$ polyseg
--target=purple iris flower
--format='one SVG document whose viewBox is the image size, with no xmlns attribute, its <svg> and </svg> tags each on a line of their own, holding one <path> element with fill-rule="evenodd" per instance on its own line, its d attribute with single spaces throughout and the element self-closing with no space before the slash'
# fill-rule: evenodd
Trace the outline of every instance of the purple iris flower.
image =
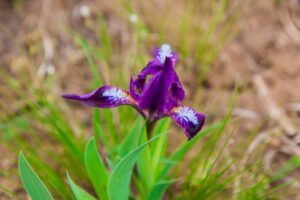
<svg viewBox="0 0 300 200">
<path fill-rule="evenodd" d="M 174 67 L 178 59 L 178 55 L 174 52 L 173 52 L 169 44 L 164 44 L 159 48 L 154 48 L 153 53 L 153 58 L 139 74 L 135 80 L 131 76 L 129 92 L 125 90 L 109 85 L 103 86 L 88 94 L 80 96 L 75 94 L 67 94 L 63 95 L 64 98 L 81 101 L 90 106 L 102 108 L 110 108 L 125 105 L 129 105 L 133 107 L 146 119 L 148 131 L 150 133 L 156 121 L 164 117 L 169 116 L 174 120 L 176 124 L 183 128 L 186 135 L 189 140 L 198 133 L 204 124 L 205 120 L 205 115 L 196 111 L 189 107 L 181 105 L 181 103 L 185 96 L 185 92 L 175 71 Z M 152 76 L 147 83 L 147 76 Z"/>
</svg>

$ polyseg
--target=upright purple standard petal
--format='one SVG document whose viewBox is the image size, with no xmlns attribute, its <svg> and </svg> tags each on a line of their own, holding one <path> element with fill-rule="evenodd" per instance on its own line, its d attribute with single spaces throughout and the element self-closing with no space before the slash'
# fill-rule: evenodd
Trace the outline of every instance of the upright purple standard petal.
<svg viewBox="0 0 300 200">
<path fill-rule="evenodd" d="M 150 113 L 157 112 L 162 112 L 166 107 L 167 102 L 168 98 L 168 94 L 172 83 L 173 81 L 174 72 L 173 65 L 171 59 L 167 56 L 164 66 L 163 70 L 162 70 L 154 75 L 153 76 L 146 85 L 141 97 L 139 104 L 139 107 L 142 109 L 149 110 Z"/>
<path fill-rule="evenodd" d="M 179 107 L 175 107 L 170 111 L 169 115 L 176 123 L 177 124 L 184 129 L 185 133 L 188 138 L 189 139 L 193 138 L 200 130 L 204 124 L 205 120 L 205 115 L 201 113 L 195 111 L 191 108 L 187 106 L 177 106 Z"/>
<path fill-rule="evenodd" d="M 136 104 L 132 97 L 130 96 L 128 92 L 119 88 L 111 86 L 103 86 L 88 94 L 83 95 L 81 96 L 74 94 L 66 94 L 62 96 L 65 98 L 83 102 L 88 105 L 90 106 L 104 108 L 109 108 L 118 106 L 123 105 L 131 105 L 135 106 Z"/>
<path fill-rule="evenodd" d="M 172 52 L 171 46 L 167 44 L 163 44 L 160 48 L 154 48 L 153 51 L 153 60 L 150 61 L 143 70 L 139 73 L 137 78 L 133 83 L 135 90 L 136 88 L 139 93 L 142 93 L 144 89 L 146 82 L 146 76 L 149 75 L 154 75 L 162 70 L 163 70 L 166 59 L 168 57 L 170 58 L 172 62 L 172 66 L 174 67 L 178 59 L 178 55 L 174 52 Z"/>
</svg>

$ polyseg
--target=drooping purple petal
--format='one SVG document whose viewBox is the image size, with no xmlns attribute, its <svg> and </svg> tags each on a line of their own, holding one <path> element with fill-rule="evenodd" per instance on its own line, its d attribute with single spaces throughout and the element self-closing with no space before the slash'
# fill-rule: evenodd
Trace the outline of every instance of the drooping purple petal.
<svg viewBox="0 0 300 200">
<path fill-rule="evenodd" d="M 153 51 L 153 55 L 154 59 L 158 61 L 162 64 L 164 63 L 166 58 L 168 57 L 171 58 L 173 65 L 173 67 L 176 63 L 178 59 L 178 55 L 174 52 L 172 50 L 170 45 L 168 44 L 164 44 L 159 48 L 154 48 Z"/>
<path fill-rule="evenodd" d="M 161 71 L 156 73 L 149 81 L 146 85 L 141 97 L 139 104 L 139 108 L 149 110 L 150 113 L 155 111 L 159 112 L 164 110 L 166 107 L 167 102 L 170 88 L 173 81 L 173 77 L 175 72 L 173 66 L 172 61 L 168 56 L 164 64 L 164 68 Z"/>
<path fill-rule="evenodd" d="M 178 76 L 175 71 L 174 76 L 174 82 L 172 84 L 171 93 L 172 91 L 172 96 L 178 100 L 181 101 L 185 98 L 185 92 L 180 81 Z"/>
<path fill-rule="evenodd" d="M 177 106 L 179 107 L 174 107 L 169 113 L 169 115 L 179 126 L 183 128 L 185 133 L 188 138 L 189 139 L 193 138 L 200 130 L 204 124 L 205 122 L 205 115 L 201 113 L 195 111 L 191 108 L 187 106 Z"/>
<path fill-rule="evenodd" d="M 185 92 L 183 88 L 175 71 L 174 72 L 173 81 L 169 92 L 169 96 L 168 101 L 166 105 L 167 110 L 171 110 L 172 108 L 177 106 L 181 103 L 185 96 Z"/>
<path fill-rule="evenodd" d="M 83 102 L 88 105 L 90 106 L 104 108 L 109 108 L 118 106 L 123 105 L 131 105 L 135 106 L 136 104 L 132 97 L 130 96 L 128 92 L 119 88 L 112 86 L 103 86 L 99 88 L 88 94 L 82 95 L 82 96 L 74 94 L 67 94 L 63 95 L 63 97 L 69 99 Z"/>
</svg>

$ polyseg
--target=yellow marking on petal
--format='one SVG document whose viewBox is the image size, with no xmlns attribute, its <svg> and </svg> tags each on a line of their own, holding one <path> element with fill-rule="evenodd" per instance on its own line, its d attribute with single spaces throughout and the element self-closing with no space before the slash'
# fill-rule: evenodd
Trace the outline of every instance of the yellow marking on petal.
<svg viewBox="0 0 300 200">
<path fill-rule="evenodd" d="M 189 121 L 196 125 L 197 123 L 198 125 L 198 119 L 195 113 L 191 108 L 184 106 L 178 106 L 180 107 L 175 107 L 175 108 L 171 110 L 176 113 L 181 117 L 179 118 L 181 118 L 187 121 Z"/>
<path fill-rule="evenodd" d="M 173 112 L 179 112 L 182 107 L 178 106 L 173 108 L 170 110 Z"/>
</svg>

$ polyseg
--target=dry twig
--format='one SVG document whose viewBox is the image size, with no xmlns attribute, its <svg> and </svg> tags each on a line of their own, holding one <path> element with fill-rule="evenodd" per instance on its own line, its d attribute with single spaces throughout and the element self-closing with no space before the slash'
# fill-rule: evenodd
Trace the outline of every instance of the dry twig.
<svg viewBox="0 0 300 200">
<path fill-rule="evenodd" d="M 279 126 L 284 130 L 287 136 L 292 137 L 296 135 L 297 134 L 297 130 L 293 124 L 291 122 L 289 118 L 286 114 L 275 102 L 269 92 L 267 85 L 263 79 L 260 75 L 255 75 L 253 79 L 253 82 L 257 90 L 259 98 L 260 98 L 261 102 L 264 106 L 270 118 L 278 122 Z"/>
<path fill-rule="evenodd" d="M 284 7 L 280 9 L 279 14 L 280 20 L 283 25 L 284 29 L 284 30 L 289 37 L 295 42 L 298 44 L 300 44 L 300 32 L 298 28 L 295 24 L 292 19 L 289 11 L 288 8 Z"/>
</svg>

